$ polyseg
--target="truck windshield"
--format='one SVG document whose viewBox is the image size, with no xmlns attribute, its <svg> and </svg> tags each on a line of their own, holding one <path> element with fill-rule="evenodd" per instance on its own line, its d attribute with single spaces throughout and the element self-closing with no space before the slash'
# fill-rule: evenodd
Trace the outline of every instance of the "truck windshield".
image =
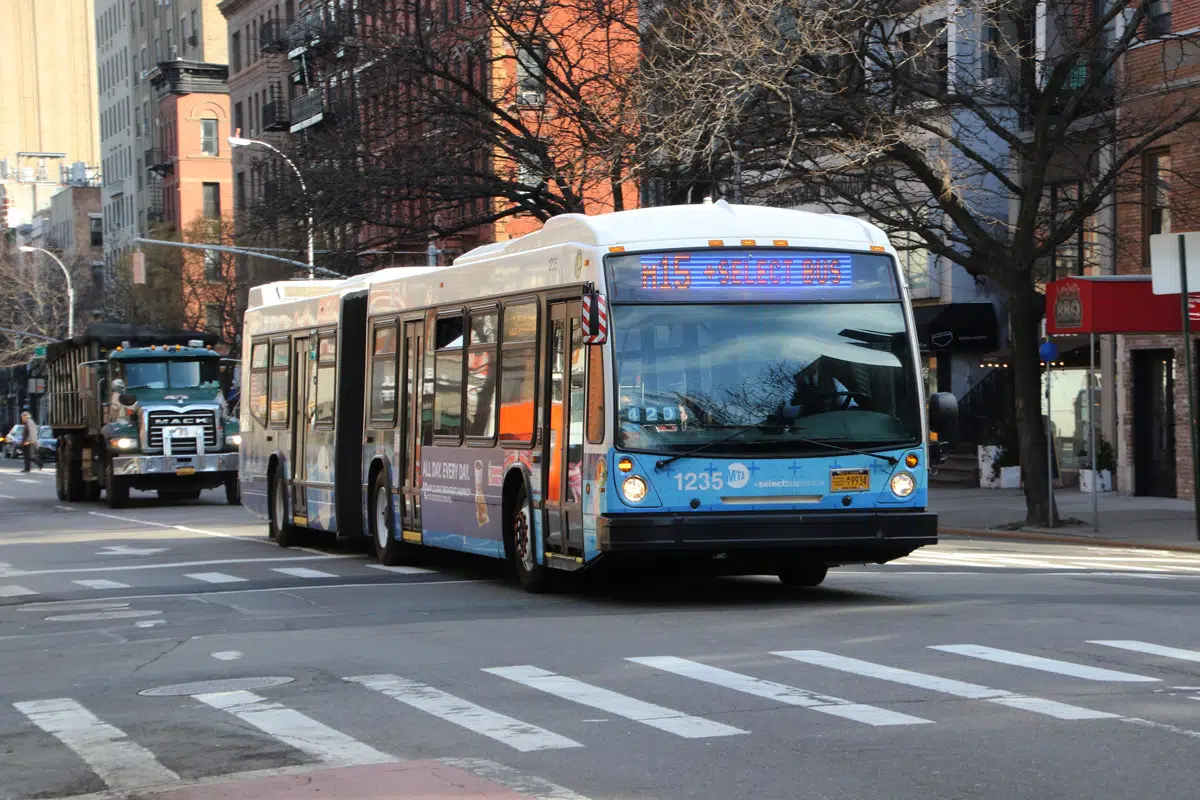
<svg viewBox="0 0 1200 800">
<path fill-rule="evenodd" d="M 218 358 L 193 360 L 147 360 L 127 361 L 122 364 L 127 390 L 146 389 L 206 388 L 218 386 Z"/>
</svg>

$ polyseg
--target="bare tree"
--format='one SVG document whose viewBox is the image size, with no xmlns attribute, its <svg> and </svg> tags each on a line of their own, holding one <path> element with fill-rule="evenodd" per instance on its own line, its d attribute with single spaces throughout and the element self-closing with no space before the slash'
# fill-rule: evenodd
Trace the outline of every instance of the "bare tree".
<svg viewBox="0 0 1200 800">
<path fill-rule="evenodd" d="M 1150 0 L 1121 3 L 1086 0 L 972 0 L 937 6 L 914 0 L 853 0 L 843 3 L 784 0 L 667 0 L 648 23 L 640 95 L 646 113 L 643 128 L 644 169 L 708 180 L 725 193 L 767 203 L 815 202 L 874 221 L 907 247 L 918 247 L 1000 287 L 1008 298 L 1015 406 L 1029 524 L 1047 524 L 1055 517 L 1046 481 L 1045 425 L 1040 411 L 1039 324 L 1044 308 L 1043 285 L 1058 276 L 1088 271 L 1111 240 L 1114 203 L 1141 194 L 1140 157 L 1168 136 L 1200 118 L 1200 108 L 1169 86 L 1187 51 L 1195 47 L 1196 34 L 1168 35 L 1163 59 L 1132 71 L 1130 58 L 1155 24 Z M 1176 174 L 1176 186 L 1197 176 Z"/>
<path fill-rule="evenodd" d="M 26 363 L 35 356 L 35 349 L 51 340 L 65 339 L 67 335 L 69 313 L 65 280 L 60 268 L 42 253 L 22 253 L 13 248 L 2 248 L 0 252 L 0 330 L 0 366 L 13 366 Z M 85 279 L 90 280 L 89 267 L 74 260 L 64 262 L 76 286 L 82 286 Z M 76 304 L 76 325 L 84 324 L 80 304 Z"/>
</svg>

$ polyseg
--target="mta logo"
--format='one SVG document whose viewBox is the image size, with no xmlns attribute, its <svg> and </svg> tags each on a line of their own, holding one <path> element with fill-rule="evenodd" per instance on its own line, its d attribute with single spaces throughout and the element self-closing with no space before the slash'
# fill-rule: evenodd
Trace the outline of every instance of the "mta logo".
<svg viewBox="0 0 1200 800">
<path fill-rule="evenodd" d="M 728 485 L 732 488 L 742 488 L 749 482 L 750 476 L 750 471 L 745 465 L 739 462 L 728 465 L 729 478 L 728 479 Z"/>
</svg>

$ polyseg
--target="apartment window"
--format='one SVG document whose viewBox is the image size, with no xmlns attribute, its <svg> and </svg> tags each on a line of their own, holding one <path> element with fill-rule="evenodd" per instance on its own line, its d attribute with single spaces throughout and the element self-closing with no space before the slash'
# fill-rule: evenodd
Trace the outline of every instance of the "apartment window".
<svg viewBox="0 0 1200 800">
<path fill-rule="evenodd" d="M 1084 274 L 1086 248 L 1084 238 L 1085 226 L 1081 225 L 1068 239 L 1057 246 L 1053 255 L 1052 273 L 1050 279 L 1055 281 L 1058 277 Z M 1052 184 L 1048 188 L 1050 195 L 1049 205 L 1052 222 L 1052 230 L 1058 230 L 1076 210 L 1079 204 L 1082 187 L 1079 182 L 1072 181 Z"/>
<path fill-rule="evenodd" d="M 173 28 L 168 28 L 166 32 L 167 50 L 167 58 L 172 60 L 177 56 L 174 40 L 174 32 Z"/>
<path fill-rule="evenodd" d="M 236 193 L 235 204 L 237 208 L 245 208 L 247 203 L 246 184 L 246 176 L 244 171 L 237 173 L 235 183 L 235 191 Z"/>
<path fill-rule="evenodd" d="M 204 280 L 210 282 L 218 282 L 222 280 L 220 255 L 217 251 L 205 250 L 203 255 L 204 273 Z"/>
<path fill-rule="evenodd" d="M 1144 182 L 1145 228 L 1147 244 L 1149 235 L 1171 232 L 1171 216 L 1169 204 L 1171 160 L 1169 151 L 1163 150 L 1150 153 L 1145 157 Z"/>
<path fill-rule="evenodd" d="M 1150 37 L 1160 37 L 1168 35 L 1172 32 L 1172 7 L 1171 0 L 1155 0 L 1150 3 L 1147 15 L 1147 32 Z"/>
<path fill-rule="evenodd" d="M 214 334 L 220 334 L 223 327 L 223 314 L 220 304 L 211 303 L 206 305 L 205 312 L 205 326 L 206 332 Z"/>
<path fill-rule="evenodd" d="M 179 21 L 180 27 L 180 48 L 181 52 L 186 52 L 188 41 L 188 33 L 187 20 L 185 17 L 181 17 Z"/>
<path fill-rule="evenodd" d="M 231 62 L 231 68 L 234 73 L 239 72 L 242 68 L 241 36 L 240 32 L 235 32 L 231 34 L 230 54 Z"/>
<path fill-rule="evenodd" d="M 234 127 L 239 135 L 244 128 L 244 112 L 242 102 L 237 102 L 234 107 Z"/>
<path fill-rule="evenodd" d="M 192 35 L 195 40 L 194 44 L 199 45 L 199 40 L 200 26 L 199 22 L 198 11 L 194 9 L 191 12 L 191 27 Z"/>
<path fill-rule="evenodd" d="M 514 444 L 530 444 L 533 440 L 536 361 L 537 306 L 533 302 L 507 305 L 504 310 L 501 344 L 501 388 L 500 407 L 506 411 L 500 419 L 499 440 Z"/>
<path fill-rule="evenodd" d="M 1001 34 L 1000 27 L 995 19 L 986 21 L 982 28 L 981 45 L 983 51 L 981 55 L 981 78 L 988 79 L 999 77 L 1000 71 L 1000 60 Z"/>
<path fill-rule="evenodd" d="M 218 120 L 214 119 L 203 119 L 200 121 L 201 129 L 201 153 L 208 156 L 217 156 L 219 152 L 218 135 Z"/>
<path fill-rule="evenodd" d="M 546 48 L 541 45 L 533 45 L 526 47 L 518 47 L 516 55 L 517 65 L 517 81 L 518 101 L 523 104 L 539 106 L 545 104 L 545 79 L 544 66 L 547 54 Z"/>
<path fill-rule="evenodd" d="M 98 247 L 103 245 L 103 222 L 102 218 L 93 217 L 89 219 L 90 237 L 90 243 L 92 247 Z"/>
<path fill-rule="evenodd" d="M 440 437 L 460 437 L 462 428 L 463 394 L 463 368 L 464 322 L 462 313 L 439 318 L 436 323 L 434 365 L 435 369 L 434 434 Z"/>
<path fill-rule="evenodd" d="M 220 201 L 220 183 L 202 183 L 203 213 L 204 218 L 209 219 L 220 219 L 221 214 Z"/>
</svg>

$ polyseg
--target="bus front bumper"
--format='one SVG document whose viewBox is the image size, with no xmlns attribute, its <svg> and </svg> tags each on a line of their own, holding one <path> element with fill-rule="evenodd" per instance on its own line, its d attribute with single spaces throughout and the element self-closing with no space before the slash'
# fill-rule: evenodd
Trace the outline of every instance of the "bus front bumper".
<svg viewBox="0 0 1200 800">
<path fill-rule="evenodd" d="M 626 514 L 597 517 L 597 542 L 599 551 L 612 554 L 707 555 L 725 554 L 729 556 L 804 555 L 830 563 L 880 563 L 902 557 L 919 547 L 937 543 L 937 514 L 929 511 L 856 511 L 852 512 L 776 512 L 671 514 Z"/>
</svg>

